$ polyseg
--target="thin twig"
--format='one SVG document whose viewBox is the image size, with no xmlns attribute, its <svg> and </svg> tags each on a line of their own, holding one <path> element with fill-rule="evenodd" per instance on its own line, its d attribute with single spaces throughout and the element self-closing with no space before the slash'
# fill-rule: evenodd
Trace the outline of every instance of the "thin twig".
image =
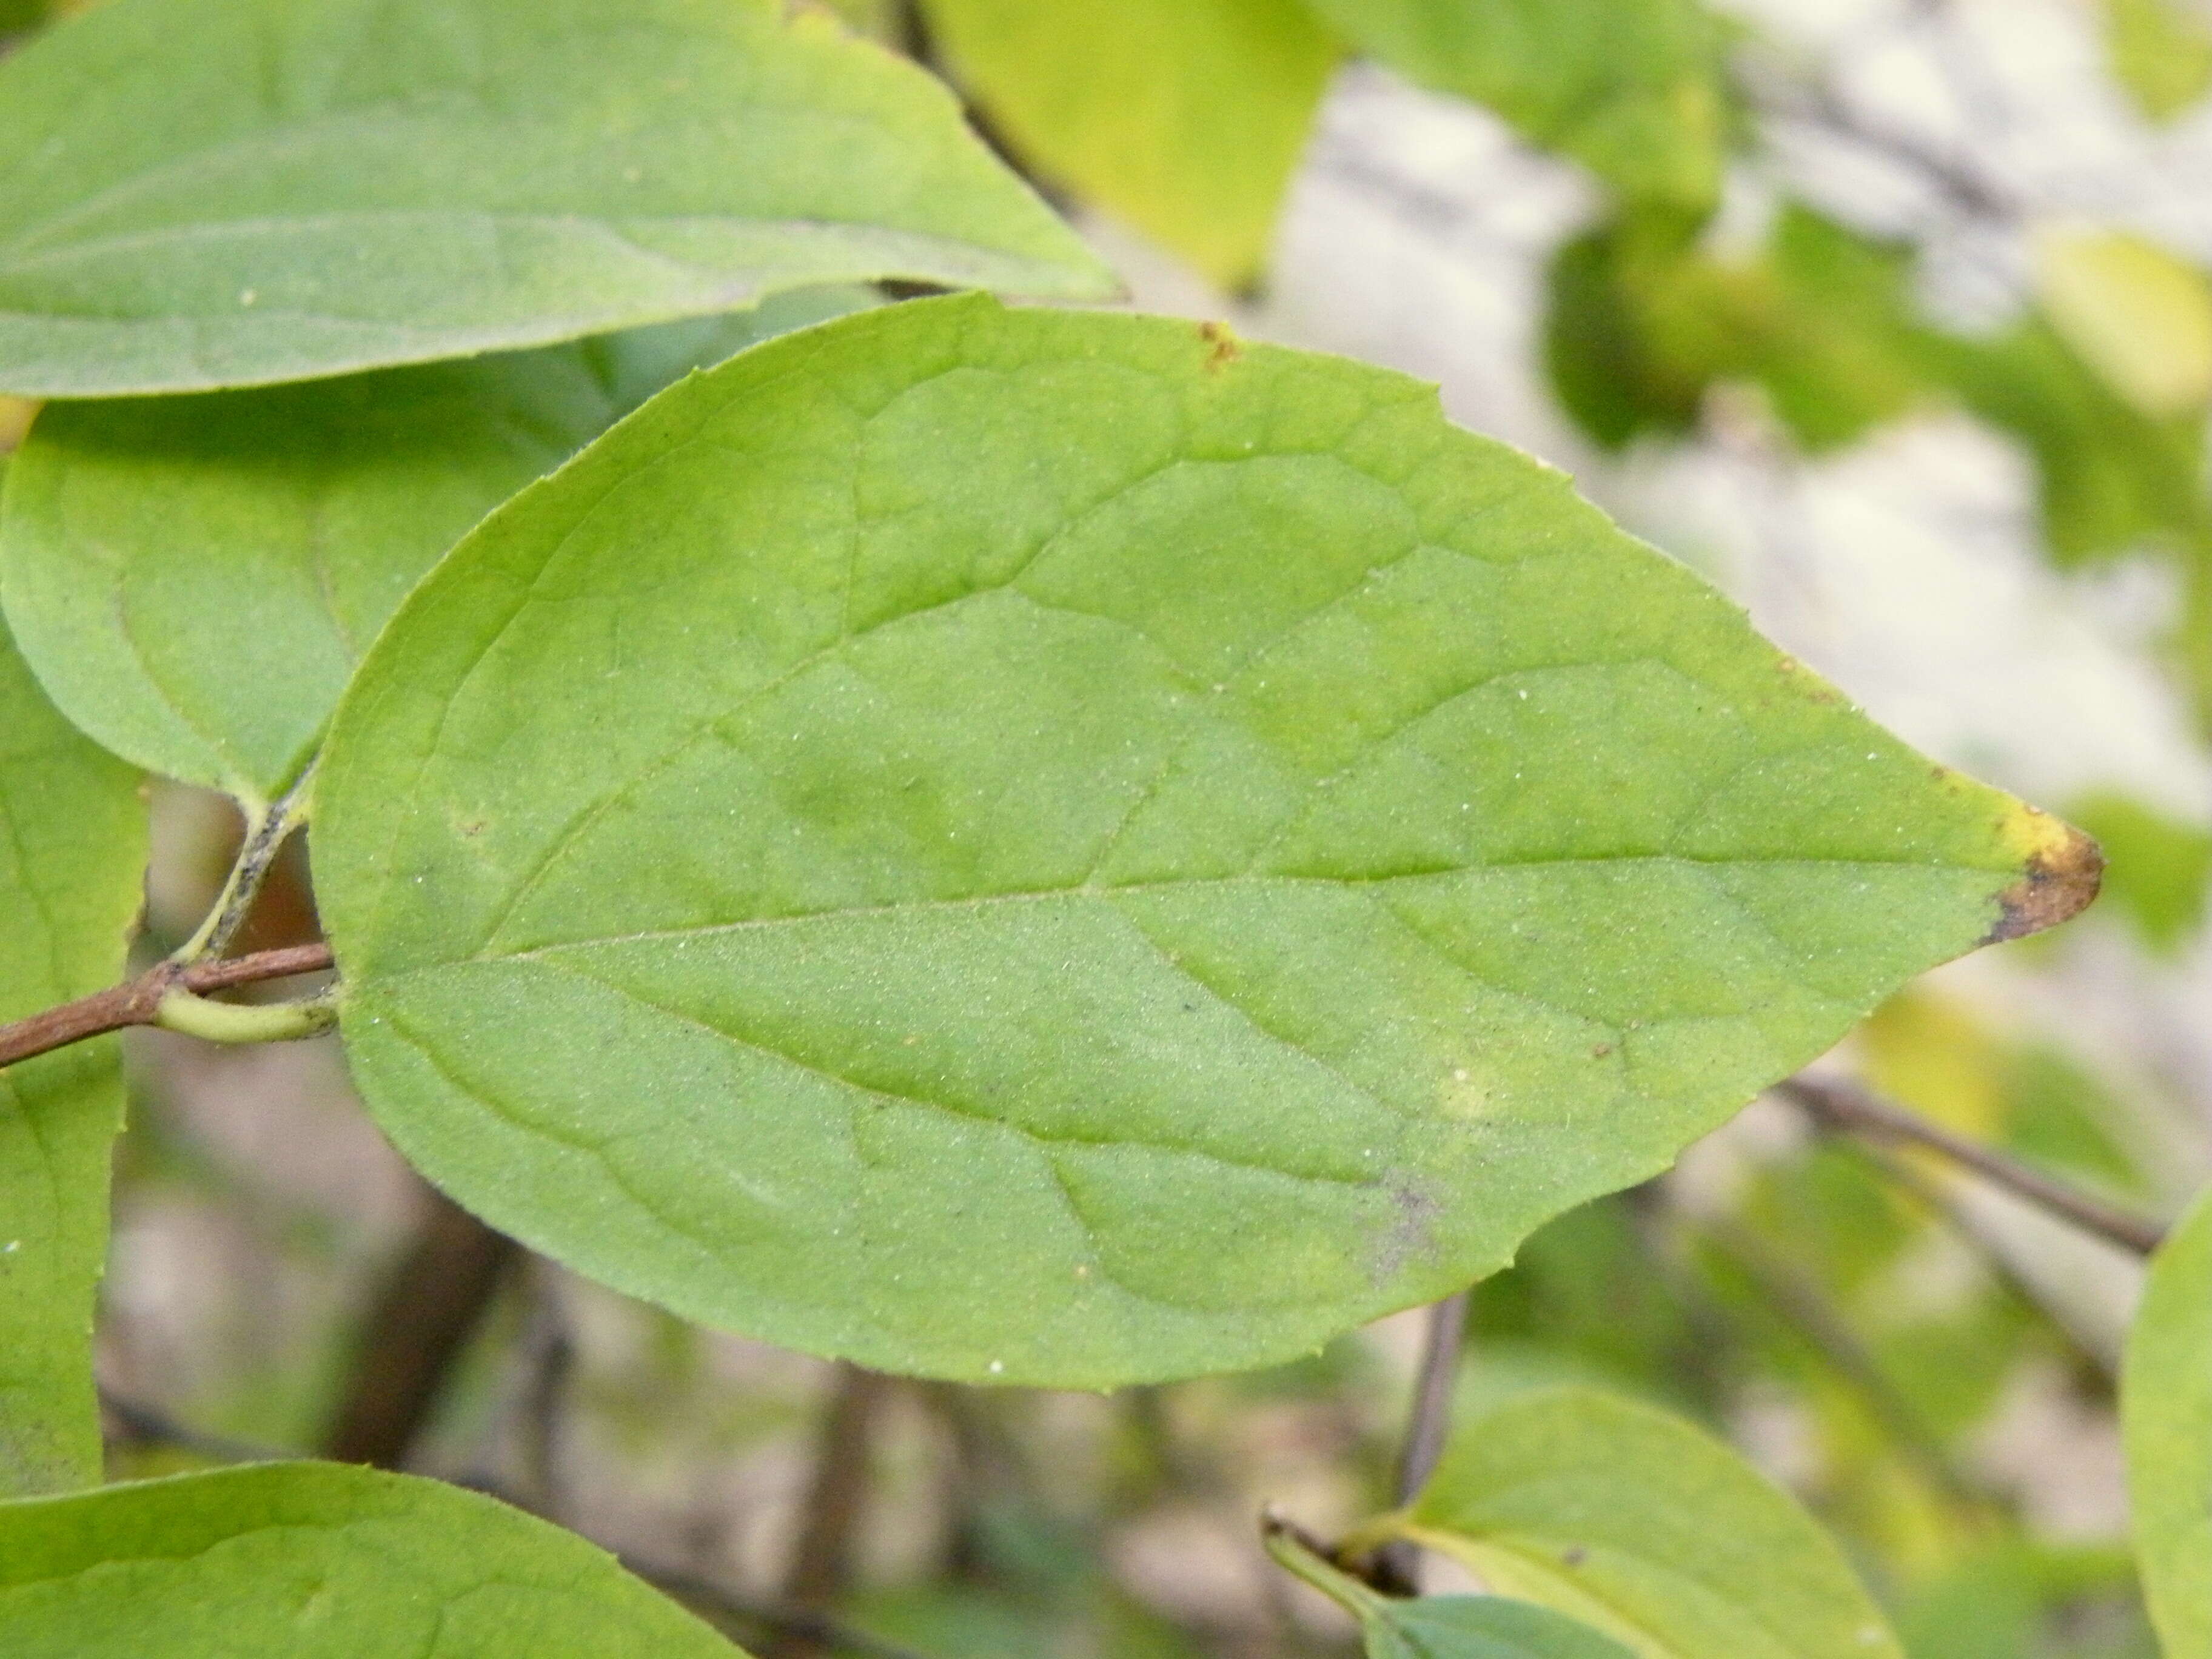
<svg viewBox="0 0 2212 1659">
<path fill-rule="evenodd" d="M 1395 1498 L 1401 1505 L 1412 1501 L 1432 1474 L 1442 1455 L 1449 1435 L 1454 1387 L 1457 1377 L 1471 1293 L 1462 1291 L 1432 1305 L 1428 1312 L 1424 1353 L 1407 1435 L 1397 1473 Z"/>
<path fill-rule="evenodd" d="M 1824 1292 L 1793 1265 L 1773 1255 L 1755 1235 L 1730 1221 L 1710 1218 L 1688 1224 L 1742 1275 L 1782 1322 L 1808 1342 L 1860 1396 L 1874 1419 L 1938 1489 L 1957 1503 L 1985 1504 L 1990 1498 L 1954 1462 L 1940 1437 L 1908 1399 L 1899 1393 Z"/>
<path fill-rule="evenodd" d="M 223 888 L 200 929 L 171 959 L 185 965 L 220 956 L 251 912 L 263 884 L 290 835 L 302 820 L 302 804 L 313 784 L 313 766 L 283 796 L 263 810 L 258 817 L 250 821 L 249 829 Z"/>
<path fill-rule="evenodd" d="M 2148 1256 L 2163 1243 L 2165 1231 L 2156 1224 L 2111 1206 L 2001 1152 L 1955 1134 L 1844 1079 L 1800 1076 L 1777 1085 L 1775 1092 L 1796 1103 L 1823 1126 L 1881 1145 L 1911 1145 L 1933 1151 L 2052 1214 L 2124 1249 Z"/>
<path fill-rule="evenodd" d="M 1395 1475 L 1395 1499 L 1401 1507 L 1413 1501 L 1437 1468 L 1449 1437 L 1451 1411 L 1471 1294 L 1463 1290 L 1430 1306 L 1425 1322 L 1425 1343 L 1407 1431 Z M 1394 1543 L 1379 1553 L 1374 1573 L 1387 1586 L 1417 1591 L 1419 1583 L 1419 1551 L 1416 1545 Z"/>
<path fill-rule="evenodd" d="M 247 957 L 187 964 L 163 962 L 131 981 L 0 1027 L 0 1068 L 91 1038 L 131 1027 L 157 1024 L 164 997 L 175 989 L 201 995 L 241 986 L 326 970 L 333 965 L 329 945 L 318 943 L 255 953 Z"/>
<path fill-rule="evenodd" d="M 409 1248 L 387 1277 L 362 1329 L 359 1361 L 325 1442 L 325 1455 L 335 1461 L 399 1468 L 427 1422 L 458 1357 L 474 1334 L 519 1246 L 424 1183 L 429 1209 Z"/>
<path fill-rule="evenodd" d="M 119 1395 L 103 1385 L 98 1389 L 99 1401 L 106 1419 L 120 1432 L 112 1437 L 131 1443 L 174 1447 L 219 1463 L 234 1464 L 288 1461 L 301 1454 L 250 1443 L 197 1430 L 177 1422 L 159 1409 Z"/>
<path fill-rule="evenodd" d="M 834 1387 L 817 1434 L 814 1473 L 794 1553 L 786 1576 L 782 1601 L 791 1607 L 814 1613 L 831 1606 L 846 1588 L 850 1573 L 853 1538 L 865 1506 L 874 1418 L 890 1379 L 847 1362 L 838 1362 Z M 791 1632 L 771 1650 L 773 1659 L 793 1659 L 820 1652 L 820 1644 L 800 1632 Z"/>
</svg>

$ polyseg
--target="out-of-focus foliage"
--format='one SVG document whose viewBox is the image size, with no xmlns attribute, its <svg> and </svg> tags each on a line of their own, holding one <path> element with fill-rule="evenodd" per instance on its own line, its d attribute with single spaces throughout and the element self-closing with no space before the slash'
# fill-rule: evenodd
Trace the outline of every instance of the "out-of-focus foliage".
<svg viewBox="0 0 2212 1659">
<path fill-rule="evenodd" d="M 2115 76 L 2152 120 L 2171 120 L 2199 101 L 2212 87 L 2212 33 L 2201 12 L 2191 10 L 2186 0 L 2102 0 L 2110 62 Z"/>
<path fill-rule="evenodd" d="M 1010 142 L 1048 179 L 1060 182 L 1175 250 L 1216 281 L 1234 286 L 1255 276 L 1268 248 L 1278 210 L 1340 49 L 1297 0 L 927 0 L 927 9 L 958 77 Z"/>
<path fill-rule="evenodd" d="M 1490 106 L 1532 142 L 1580 161 L 1623 198 L 1699 219 L 1717 202 L 1732 115 L 1732 93 L 1723 72 L 1724 28 L 1697 0 L 1314 0 L 1316 6 L 1354 46 L 1418 83 Z"/>
<path fill-rule="evenodd" d="M 2197 933 L 2205 916 L 2208 884 L 2212 884 L 2212 831 L 2175 821 L 2129 797 L 2106 792 L 2073 803 L 2068 816 L 2098 838 L 2106 857 L 2103 902 L 2128 914 L 2151 949 L 2170 956 Z"/>
</svg>

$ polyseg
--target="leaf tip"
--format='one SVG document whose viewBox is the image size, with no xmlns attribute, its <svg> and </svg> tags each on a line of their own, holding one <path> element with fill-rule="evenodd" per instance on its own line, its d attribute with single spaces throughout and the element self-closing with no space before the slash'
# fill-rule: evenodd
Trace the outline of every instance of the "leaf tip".
<svg viewBox="0 0 2212 1659">
<path fill-rule="evenodd" d="M 2105 862 L 2099 843 L 2079 830 L 2033 807 L 2021 805 L 2008 817 L 2005 825 L 2006 838 L 2025 854 L 2025 872 L 1996 896 L 2001 914 L 1981 943 L 1991 945 L 2043 932 L 2072 918 L 2094 901 L 2100 889 Z"/>
</svg>

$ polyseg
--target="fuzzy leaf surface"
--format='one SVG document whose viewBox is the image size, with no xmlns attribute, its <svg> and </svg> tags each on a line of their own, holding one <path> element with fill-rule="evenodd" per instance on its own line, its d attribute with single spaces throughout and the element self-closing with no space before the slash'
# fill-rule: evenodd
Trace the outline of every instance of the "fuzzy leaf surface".
<svg viewBox="0 0 2212 1659">
<path fill-rule="evenodd" d="M 112 1037 L 27 1061 L 0 1073 L 0 1496 L 95 1484 L 101 1476 L 101 1444 L 90 1361 L 94 1298 L 106 1255 L 110 1146 L 123 1121 L 124 1091 Z M 0 627 L 0 1023 L 13 1021 L 111 986 L 120 979 L 146 861 L 146 831 L 138 775 L 74 731 L 52 707 Z"/>
<path fill-rule="evenodd" d="M 633 1654 L 670 1659 L 732 1659 L 739 1650 L 584 1540 L 483 1496 L 426 1480 L 333 1464 L 264 1464 L 119 1486 L 76 1495 L 0 1504 L 0 1623 L 10 1659 L 80 1659 L 88 1655 L 130 1655 L 136 1659 L 599 1659 Z"/>
<path fill-rule="evenodd" d="M 364 1097 L 408 1155 L 462 1202 L 583 1271 L 709 1322 L 899 1372 L 1085 1387 L 1263 1364 L 1493 1271 L 1549 1215 L 1644 1177 L 1929 964 L 2069 915 L 2094 891 L 2094 848 L 2070 830 L 1913 754 L 1753 635 L 1735 607 L 1576 498 L 1562 475 L 1444 422 L 1431 389 L 1389 373 L 1155 318 L 1005 311 L 973 296 L 894 306 L 774 342 L 678 386 L 480 526 L 402 605 L 341 705 L 318 788 L 318 890 L 348 988 L 342 1023 Z"/>
<path fill-rule="evenodd" d="M 2122 1418 L 2136 1551 L 2147 1601 L 2167 1659 L 2212 1659 L 2212 1194 L 2206 1195 L 2179 1226 L 2154 1258 L 2144 1298 L 2130 1337 L 2123 1374 Z"/>
<path fill-rule="evenodd" d="M 1796 1502 L 1723 1444 L 1672 1415 L 1589 1389 L 1562 1389 L 1524 1395 L 1463 1426 L 1401 1524 L 1404 1534 L 1465 1563 L 1495 1592 L 1546 1605 L 1607 1632 L 1646 1659 L 1903 1659 L 1901 1648 L 1835 1546 Z"/>
<path fill-rule="evenodd" d="M 0 392 L 78 398 L 240 387 L 541 344 L 656 322 L 740 309 L 792 286 L 891 276 L 1061 297 L 1110 292 L 1112 281 L 1071 233 L 967 131 L 942 87 L 811 8 L 787 17 L 780 0 L 116 0 L 43 34 L 0 64 Z"/>
<path fill-rule="evenodd" d="M 308 763 L 363 650 L 421 574 L 479 519 L 683 373 L 718 362 L 761 338 L 866 304 L 873 291 L 839 288 L 784 294 L 752 310 L 521 352 L 303 384 L 185 397 L 61 403 L 45 409 L 14 465 L 0 514 L 0 592 L 10 624 L 49 693 L 82 728 L 140 766 L 259 804 L 283 793 Z"/>
</svg>

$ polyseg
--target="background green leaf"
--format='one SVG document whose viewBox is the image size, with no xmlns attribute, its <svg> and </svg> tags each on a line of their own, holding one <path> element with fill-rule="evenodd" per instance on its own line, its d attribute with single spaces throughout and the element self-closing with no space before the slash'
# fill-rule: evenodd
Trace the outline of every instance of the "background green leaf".
<svg viewBox="0 0 2212 1659">
<path fill-rule="evenodd" d="M 2185 112 L 2212 88 L 2212 29 L 2176 0 L 2103 0 L 2108 52 L 2112 72 L 2146 116 L 2155 121 L 2167 121 Z"/>
<path fill-rule="evenodd" d="M 280 795 L 308 762 L 362 652 L 420 574 L 485 514 L 685 371 L 719 361 L 760 338 L 872 302 L 866 289 L 821 288 L 776 297 L 753 312 L 672 324 L 538 350 L 300 385 L 191 397 L 59 404 L 45 410 L 15 462 L 0 514 L 0 594 L 24 652 L 50 693 L 83 729 L 137 764 L 257 803 Z"/>
<path fill-rule="evenodd" d="M 1399 1525 L 1403 1534 L 1465 1563 L 1494 1591 L 1550 1606 L 1611 1633 L 1646 1659 L 1902 1659 L 1895 1638 L 1832 1542 L 1792 1499 L 1721 1443 L 1672 1415 L 1592 1390 L 1564 1389 L 1526 1395 L 1458 1429 L 1443 1462 Z"/>
<path fill-rule="evenodd" d="M 90 1655 L 130 1655 L 134 1659 L 604 1659 L 630 1654 L 670 1659 L 728 1659 L 738 1650 L 583 1540 L 488 1498 L 434 1481 L 331 1464 L 270 1464 L 111 1487 L 76 1496 L 0 1504 L 0 1623 L 10 1659 L 82 1659 Z"/>
<path fill-rule="evenodd" d="M 1717 204 L 1730 120 L 1721 26 L 1696 0 L 1310 0 L 1315 9 L 1358 48 L 1416 82 L 1490 106 L 1531 142 L 1577 160 L 1623 197 L 1701 216 Z"/>
<path fill-rule="evenodd" d="M 37 39 L 0 66 L 0 391 L 76 397 L 234 387 L 548 343 L 643 324 L 736 309 L 794 285 L 890 276 L 1069 296 L 1111 291 L 1104 270 L 963 128 L 950 98 L 924 76 L 812 10 L 785 19 L 777 0 L 115 0 Z"/>
<path fill-rule="evenodd" d="M 1046 175 L 1125 220 L 1226 285 L 1249 281 L 1266 258 L 1279 206 L 1340 50 L 1299 0 L 1131 0 L 1105 7 L 1083 0 L 926 0 L 926 9 L 962 82 L 1017 148 Z"/>
<path fill-rule="evenodd" d="M 2212 1655 L 2212 1194 L 2206 1194 L 2177 1228 L 2154 1259 L 2146 1293 L 2129 1341 L 2122 1381 L 2122 1418 L 2136 1543 L 2147 1601 L 2168 1659 L 2204 1659 Z"/>
<path fill-rule="evenodd" d="M 0 1071 L 0 1495 L 94 1484 L 101 1477 L 100 1438 L 90 1368 L 94 1300 L 106 1253 L 110 1145 L 123 1121 L 124 1093 L 114 1038 L 104 1039 Z M 122 977 L 129 926 L 138 907 L 147 836 L 138 776 L 73 731 L 48 703 L 0 627 L 0 1022 L 12 1021 L 106 988 Z"/>
<path fill-rule="evenodd" d="M 892 1370 L 1084 1386 L 1260 1364 L 1492 1271 L 1546 1216 L 1647 1176 L 1925 965 L 2071 913 L 2094 888 L 2094 853 L 2072 832 L 1912 754 L 1753 635 L 1735 607 L 1575 498 L 1562 476 L 1443 422 L 1431 390 L 1391 374 L 1157 319 L 1027 312 L 961 298 L 893 307 L 768 345 L 678 387 L 483 525 L 409 598 L 346 696 L 319 786 L 317 877 L 347 989 L 347 1051 L 368 1103 L 411 1159 L 488 1218 L 592 1274 L 707 1321 Z"/>
</svg>

